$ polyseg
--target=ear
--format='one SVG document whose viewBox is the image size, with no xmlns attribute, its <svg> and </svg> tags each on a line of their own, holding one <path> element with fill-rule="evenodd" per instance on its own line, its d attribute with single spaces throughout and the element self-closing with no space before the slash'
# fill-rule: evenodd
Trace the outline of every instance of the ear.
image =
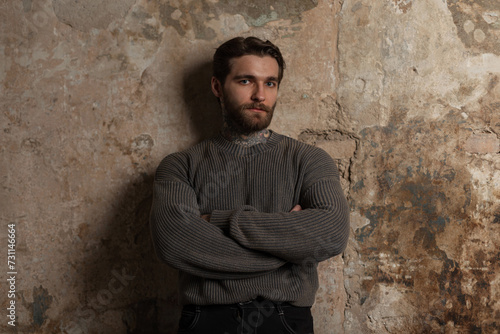
<svg viewBox="0 0 500 334">
<path fill-rule="evenodd" d="M 214 77 L 212 77 L 211 82 L 211 86 L 213 94 L 218 98 L 221 98 L 222 96 L 222 85 L 218 79 Z"/>
</svg>

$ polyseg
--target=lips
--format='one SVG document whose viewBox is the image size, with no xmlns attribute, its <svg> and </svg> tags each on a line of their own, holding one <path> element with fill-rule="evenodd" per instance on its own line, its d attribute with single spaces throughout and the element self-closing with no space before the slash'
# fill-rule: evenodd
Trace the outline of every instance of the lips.
<svg viewBox="0 0 500 334">
<path fill-rule="evenodd" d="M 265 112 L 269 112 L 272 110 L 266 106 L 262 104 L 247 104 L 249 105 L 245 105 L 244 108 L 250 110 L 250 111 L 260 113 Z"/>
<path fill-rule="evenodd" d="M 261 109 L 255 108 L 250 108 L 249 110 L 253 111 L 254 112 L 266 112 L 266 111 Z"/>
</svg>

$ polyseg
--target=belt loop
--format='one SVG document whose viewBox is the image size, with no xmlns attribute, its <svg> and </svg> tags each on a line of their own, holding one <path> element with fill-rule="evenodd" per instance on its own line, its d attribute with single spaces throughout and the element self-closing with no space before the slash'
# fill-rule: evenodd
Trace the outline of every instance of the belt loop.
<svg viewBox="0 0 500 334">
<path fill-rule="evenodd" d="M 236 318 L 238 322 L 239 323 L 241 324 L 243 322 L 244 312 L 243 304 L 241 303 L 236 303 Z"/>
<path fill-rule="evenodd" d="M 201 306 L 197 305 L 195 307 L 195 312 L 197 313 L 201 313 Z"/>
<path fill-rule="evenodd" d="M 276 307 L 280 316 L 283 316 L 284 314 L 283 308 L 282 307 L 281 302 L 276 302 Z"/>
</svg>

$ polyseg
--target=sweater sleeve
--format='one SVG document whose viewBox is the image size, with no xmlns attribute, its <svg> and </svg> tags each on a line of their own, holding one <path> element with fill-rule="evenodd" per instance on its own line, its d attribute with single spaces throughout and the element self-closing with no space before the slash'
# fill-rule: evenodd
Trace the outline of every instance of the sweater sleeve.
<svg viewBox="0 0 500 334">
<path fill-rule="evenodd" d="M 187 184 L 178 180 L 174 174 L 173 178 L 160 178 L 155 180 L 153 201 L 150 218 L 151 231 L 153 241 L 157 255 L 164 261 L 173 267 L 193 275 L 210 279 L 236 279 L 259 276 L 274 270 L 284 265 L 285 261 L 267 253 L 246 248 L 229 237 L 218 227 L 201 218 L 195 191 Z"/>
<path fill-rule="evenodd" d="M 224 220 L 229 226 L 229 235 L 245 247 L 272 254 L 287 261 L 300 264 L 320 262 L 343 252 L 347 244 L 349 233 L 349 208 L 341 187 L 336 165 L 329 156 L 325 158 L 326 152 L 322 159 L 310 166 L 305 178 L 307 183 L 300 197 L 300 204 L 304 210 L 293 212 L 283 212 L 271 213 L 259 212 L 251 206 L 245 206 L 233 211 L 213 211 L 211 221 L 222 226 Z"/>
</svg>

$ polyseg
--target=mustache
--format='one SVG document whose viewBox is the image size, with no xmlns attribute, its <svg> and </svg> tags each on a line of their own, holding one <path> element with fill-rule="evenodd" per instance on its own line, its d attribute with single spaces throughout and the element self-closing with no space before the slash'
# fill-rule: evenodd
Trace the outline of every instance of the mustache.
<svg viewBox="0 0 500 334">
<path fill-rule="evenodd" d="M 241 107 L 242 111 L 244 109 L 260 109 L 265 111 L 269 113 L 270 112 L 272 112 L 272 108 L 265 105 L 261 103 L 251 103 L 249 104 L 243 104 Z"/>
</svg>

